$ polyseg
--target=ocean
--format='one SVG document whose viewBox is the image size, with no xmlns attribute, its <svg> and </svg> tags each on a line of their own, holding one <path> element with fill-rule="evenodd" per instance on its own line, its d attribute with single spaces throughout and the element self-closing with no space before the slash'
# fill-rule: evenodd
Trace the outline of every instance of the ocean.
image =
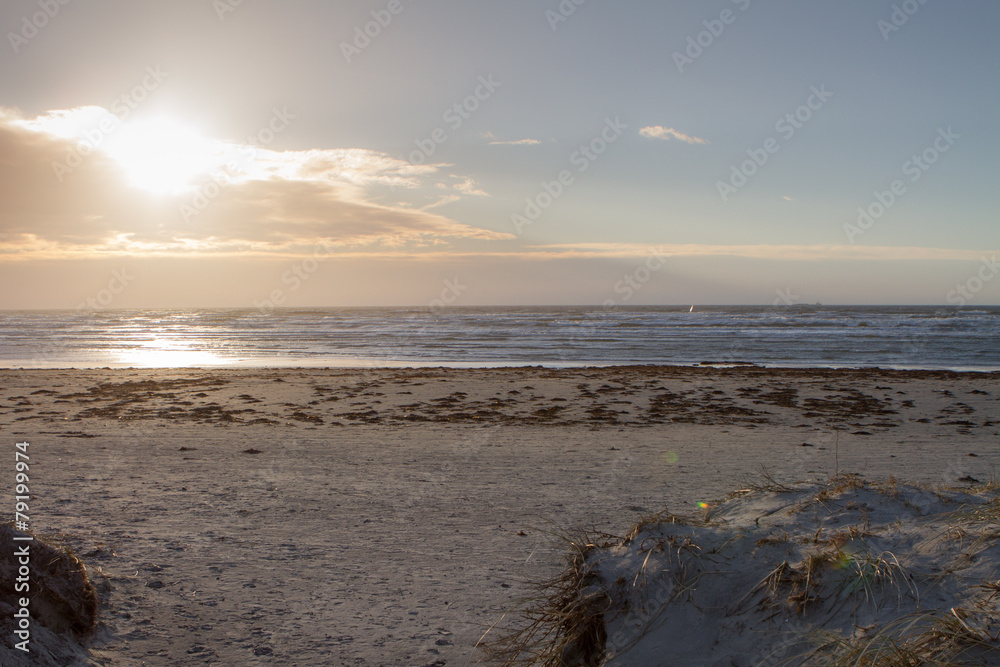
<svg viewBox="0 0 1000 667">
<path fill-rule="evenodd" d="M 641 364 L 691 365 L 706 362 L 744 362 L 773 367 L 860 367 L 972 370 L 1000 370 L 1000 307 L 796 306 L 780 307 L 718 306 L 672 307 L 479 307 L 433 310 L 426 308 L 327 308 L 279 310 L 269 314 L 243 309 L 72 311 L 10 311 L 0 313 L 0 368 L 194 367 L 533 366 L 566 367 Z"/>
</svg>

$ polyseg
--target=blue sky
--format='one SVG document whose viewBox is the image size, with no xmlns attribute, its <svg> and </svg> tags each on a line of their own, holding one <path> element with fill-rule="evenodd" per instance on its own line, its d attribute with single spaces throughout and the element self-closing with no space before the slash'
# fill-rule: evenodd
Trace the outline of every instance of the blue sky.
<svg viewBox="0 0 1000 667">
<path fill-rule="evenodd" d="M 0 308 L 75 307 L 124 269 L 136 277 L 107 306 L 252 306 L 280 296 L 281 305 L 425 305 L 436 297 L 447 280 L 460 280 L 456 305 L 715 303 L 947 303 L 952 289 L 980 276 L 969 304 L 1000 304 L 1000 284 L 986 268 L 999 247 L 996 171 L 1000 4 L 983 1 L 711 2 L 455 2 L 411 0 L 342 3 L 182 0 L 173 3 L 16 1 L 0 7 L 5 39 L 0 51 L 0 198 L 0 277 L 28 287 L 0 296 Z M 628 295 L 614 287 L 654 256 L 667 258 Z"/>
</svg>

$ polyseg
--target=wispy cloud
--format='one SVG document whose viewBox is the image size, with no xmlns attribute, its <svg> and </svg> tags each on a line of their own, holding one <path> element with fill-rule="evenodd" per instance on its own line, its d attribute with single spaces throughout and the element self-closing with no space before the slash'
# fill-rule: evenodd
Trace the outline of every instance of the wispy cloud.
<svg viewBox="0 0 1000 667">
<path fill-rule="evenodd" d="M 488 145 L 536 145 L 542 143 L 540 140 L 529 138 L 514 140 L 500 140 L 491 132 L 486 131 L 482 135 L 483 137 L 490 140 Z"/>
<path fill-rule="evenodd" d="M 453 189 L 466 195 L 479 196 L 489 196 L 489 194 L 481 189 L 476 181 L 471 178 L 465 178 L 463 181 L 452 186 Z M 456 178 L 460 178 L 460 177 L 452 175 Z"/>
<path fill-rule="evenodd" d="M 653 251 L 665 255 L 680 257 L 730 256 L 754 259 L 800 261 L 833 260 L 882 260 L 887 261 L 904 260 L 975 261 L 996 251 L 923 247 L 887 246 L 831 245 L 793 245 L 763 244 L 744 245 L 688 244 L 636 244 L 634 243 L 599 243 L 551 244 L 532 246 L 529 252 L 535 252 L 570 257 L 642 257 Z"/>
<path fill-rule="evenodd" d="M 525 139 L 505 141 L 491 141 L 489 145 L 536 145 L 541 143 L 541 141 L 536 139 L 527 138 Z"/>
<path fill-rule="evenodd" d="M 640 135 L 647 138 L 666 140 L 676 139 L 683 142 L 691 144 L 709 144 L 707 140 L 701 138 L 688 135 L 671 128 L 666 128 L 662 126 L 648 126 L 640 129 Z"/>
</svg>

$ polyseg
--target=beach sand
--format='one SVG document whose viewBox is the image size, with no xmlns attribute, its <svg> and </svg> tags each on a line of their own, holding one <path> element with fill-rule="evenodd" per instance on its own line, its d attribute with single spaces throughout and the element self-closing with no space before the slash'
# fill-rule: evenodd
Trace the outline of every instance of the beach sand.
<svg viewBox="0 0 1000 667">
<path fill-rule="evenodd" d="M 567 545 L 555 534 L 582 528 L 622 534 L 640 518 L 664 510 L 686 514 L 729 494 L 764 466 L 774 478 L 789 482 L 827 480 L 838 471 L 929 485 L 970 485 L 990 479 L 1000 461 L 1000 374 L 920 371 L 731 368 L 621 367 L 576 369 L 146 370 L 0 370 L 0 432 L 8 450 L 1 483 L 9 490 L 16 441 L 32 443 L 31 527 L 35 533 L 71 547 L 84 563 L 101 597 L 100 624 L 89 651 L 95 665 L 466 665 L 481 655 L 475 645 L 489 628 L 518 623 L 508 614 L 536 581 L 561 571 Z M 20 661 L 7 652 L 2 664 L 42 664 Z"/>
</svg>

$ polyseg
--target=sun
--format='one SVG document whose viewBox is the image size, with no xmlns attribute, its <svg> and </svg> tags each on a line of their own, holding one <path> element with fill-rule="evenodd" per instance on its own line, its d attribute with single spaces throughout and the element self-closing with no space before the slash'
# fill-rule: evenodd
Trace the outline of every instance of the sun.
<svg viewBox="0 0 1000 667">
<path fill-rule="evenodd" d="M 180 194 L 194 189 L 197 177 L 211 173 L 220 160 L 221 148 L 219 143 L 204 137 L 188 126 L 167 117 L 124 123 L 109 139 L 106 151 L 121 166 L 130 182 L 135 187 L 159 194 Z"/>
</svg>

